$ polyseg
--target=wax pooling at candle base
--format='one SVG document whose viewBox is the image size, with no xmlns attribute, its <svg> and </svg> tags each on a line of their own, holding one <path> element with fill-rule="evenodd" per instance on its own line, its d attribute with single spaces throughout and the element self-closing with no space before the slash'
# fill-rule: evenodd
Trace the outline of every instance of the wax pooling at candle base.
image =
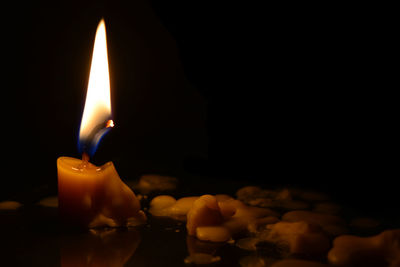
<svg viewBox="0 0 400 267">
<path fill-rule="evenodd" d="M 122 182 L 112 162 L 109 162 L 99 167 L 90 163 L 75 158 L 65 157 L 61 157 L 57 159 L 58 175 L 59 207 L 60 214 L 65 222 L 90 228 L 102 226 L 108 226 L 112 227 L 128 225 L 130 223 L 136 223 L 141 221 L 145 221 L 145 215 L 140 209 L 140 204 L 132 190 Z"/>
</svg>

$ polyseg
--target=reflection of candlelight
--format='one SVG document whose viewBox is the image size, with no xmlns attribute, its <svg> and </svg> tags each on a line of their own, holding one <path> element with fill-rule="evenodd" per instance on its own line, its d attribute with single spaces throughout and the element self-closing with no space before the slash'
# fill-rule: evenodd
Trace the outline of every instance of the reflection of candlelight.
<svg viewBox="0 0 400 267">
<path fill-rule="evenodd" d="M 80 236 L 64 238 L 61 242 L 61 267 L 97 266 L 105 266 L 116 267 L 123 266 L 130 258 L 134 253 L 140 242 L 140 236 L 139 232 L 135 230 L 119 231 L 115 229 L 103 230 L 99 231 L 95 230 L 91 230 L 89 234 L 84 237 Z"/>
</svg>

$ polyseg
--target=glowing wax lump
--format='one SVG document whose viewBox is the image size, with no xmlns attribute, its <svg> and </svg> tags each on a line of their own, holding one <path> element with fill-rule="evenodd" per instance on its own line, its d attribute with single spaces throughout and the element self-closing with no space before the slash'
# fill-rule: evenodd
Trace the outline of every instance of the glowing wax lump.
<svg viewBox="0 0 400 267">
<path fill-rule="evenodd" d="M 151 192 L 157 191 L 161 192 L 166 191 L 171 191 L 176 189 L 178 183 L 178 179 L 176 177 L 172 177 L 153 174 L 145 174 L 147 175 L 142 175 L 139 180 L 139 181 L 132 185 L 132 187 L 138 190 L 143 194 L 147 194 Z"/>
<path fill-rule="evenodd" d="M 53 196 L 51 197 L 47 197 L 43 199 L 40 200 L 37 204 L 37 205 L 45 207 L 53 208 L 57 208 L 58 206 L 58 198 L 57 196 Z"/>
<path fill-rule="evenodd" d="M 328 256 L 329 263 L 335 266 L 352 266 L 356 267 L 361 266 L 366 267 L 379 266 L 400 267 L 400 229 L 396 229 L 394 230 L 388 230 L 383 232 L 378 235 L 369 237 L 360 237 L 349 235 L 340 236 L 335 239 L 333 243 L 333 248 L 329 251 Z"/>
<path fill-rule="evenodd" d="M 277 213 L 269 209 L 248 206 L 241 202 L 226 195 L 204 195 L 200 197 L 187 197 L 175 200 L 172 196 L 163 196 L 159 196 L 153 199 L 150 204 L 150 213 L 155 216 L 165 216 L 183 219 L 183 215 L 187 215 L 187 226 L 188 234 L 196 237 L 201 240 L 216 242 L 224 242 L 230 240 L 232 235 L 248 229 L 249 225 L 253 225 L 253 229 L 257 219 L 275 215 L 275 219 L 268 219 L 273 221 L 277 220 Z"/>
<path fill-rule="evenodd" d="M 198 239 L 215 242 L 223 242 L 229 240 L 231 236 L 243 231 L 247 230 L 249 224 L 254 222 L 256 219 L 269 216 L 278 216 L 278 214 L 272 210 L 254 207 L 250 207 L 237 200 L 232 199 L 228 199 L 218 202 L 216 197 L 209 195 L 204 195 L 194 202 L 192 207 L 189 211 L 187 217 L 187 227 L 189 235 L 195 235 Z M 206 226 L 219 226 L 217 227 L 204 227 Z"/>
<path fill-rule="evenodd" d="M 317 255 L 322 255 L 328 251 L 330 247 L 330 240 L 328 236 L 319 226 L 302 221 L 300 222 L 279 222 L 272 224 L 268 224 L 263 230 L 252 237 L 244 238 L 237 241 L 236 245 L 243 249 L 253 251 L 257 250 L 257 246 L 259 243 L 266 242 L 274 245 L 281 253 L 298 254 Z"/>
<path fill-rule="evenodd" d="M 337 236 L 348 232 L 345 221 L 341 218 L 337 216 L 333 215 L 314 212 L 308 211 L 290 211 L 283 215 L 282 218 L 283 221 L 293 222 L 297 222 L 302 221 L 312 224 L 320 226 L 325 232 L 332 236 Z"/>
<path fill-rule="evenodd" d="M 310 204 L 306 201 L 310 201 L 309 196 L 305 194 L 305 192 L 300 193 L 292 189 L 270 190 L 266 190 L 256 186 L 247 186 L 238 190 L 236 194 L 238 199 L 249 205 L 254 206 L 269 208 L 273 208 L 285 210 L 302 210 L 310 208 Z M 323 196 L 318 195 L 316 196 L 312 196 L 310 197 L 318 198 L 327 199 Z M 303 195 L 307 198 L 304 199 L 299 196 Z"/>
<path fill-rule="evenodd" d="M 15 210 L 19 209 L 22 205 L 21 203 L 14 201 L 4 201 L 0 202 L 0 210 Z"/>
<path fill-rule="evenodd" d="M 262 237 L 262 239 L 269 242 L 274 243 L 278 245 L 287 246 L 291 254 L 321 254 L 325 253 L 329 250 L 330 246 L 330 239 L 320 227 L 303 221 L 300 222 L 279 222 L 275 224 L 268 226 L 268 230 L 265 236 Z"/>
<path fill-rule="evenodd" d="M 155 197 L 151 200 L 149 212 L 154 216 L 170 217 L 175 219 L 184 221 L 186 220 L 186 216 L 191 207 L 194 202 L 199 197 L 184 197 L 177 200 L 171 196 L 167 195 L 163 195 Z"/>
</svg>

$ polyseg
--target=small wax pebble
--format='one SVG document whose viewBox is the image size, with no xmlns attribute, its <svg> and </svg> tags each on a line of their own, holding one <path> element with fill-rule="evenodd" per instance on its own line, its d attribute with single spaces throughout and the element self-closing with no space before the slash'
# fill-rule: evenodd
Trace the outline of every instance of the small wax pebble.
<svg viewBox="0 0 400 267">
<path fill-rule="evenodd" d="M 0 210 L 16 210 L 22 206 L 22 204 L 18 202 L 14 201 L 2 201 L 4 202 L 0 202 Z"/>
<path fill-rule="evenodd" d="M 187 214 L 187 225 L 186 225 L 189 235 L 196 235 L 196 228 L 200 226 L 213 226 L 220 225 L 223 221 L 223 217 L 217 201 L 215 197 L 210 195 L 203 195 L 194 202 L 191 208 Z"/>
<path fill-rule="evenodd" d="M 277 217 L 273 216 L 269 216 L 265 217 L 256 219 L 248 224 L 248 231 L 252 233 L 256 233 L 265 229 L 266 225 L 271 224 L 273 224 L 279 221 L 279 220 Z"/>
<path fill-rule="evenodd" d="M 343 219 L 337 216 L 329 214 L 326 214 L 308 211 L 293 211 L 285 213 L 282 217 L 282 220 L 285 221 L 291 222 L 304 221 L 313 224 L 319 225 L 324 231 L 333 236 L 335 236 L 346 233 L 348 230 Z"/>
<path fill-rule="evenodd" d="M 231 234 L 227 228 L 220 226 L 205 226 L 203 227 L 197 227 L 196 230 L 196 237 L 200 240 L 214 242 L 225 242 L 231 239 Z"/>
<path fill-rule="evenodd" d="M 263 238 L 267 241 L 279 245 L 283 245 L 288 246 L 290 252 L 296 254 L 320 254 L 325 253 L 329 250 L 330 246 L 330 241 L 328 237 L 318 225 L 314 225 L 303 221 L 301 222 L 279 222 L 275 224 L 268 225 L 269 232 Z"/>
<path fill-rule="evenodd" d="M 377 235 L 369 237 L 362 237 L 347 235 L 340 236 L 335 239 L 333 243 L 333 247 L 328 254 L 329 263 L 335 266 L 352 266 L 356 267 L 360 266 L 383 266 L 398 267 L 400 262 L 400 229 L 395 230 L 387 230 Z"/>
<path fill-rule="evenodd" d="M 240 239 L 236 242 L 236 246 L 242 249 L 252 251 L 258 250 L 257 249 L 256 245 L 260 242 L 260 239 L 255 237 L 247 237 L 249 238 L 244 238 Z"/>
<path fill-rule="evenodd" d="M 58 197 L 48 197 L 43 199 L 38 202 L 38 205 L 42 206 L 47 207 L 57 208 L 58 206 Z"/>
<path fill-rule="evenodd" d="M 138 185 L 135 187 L 141 191 L 141 192 L 146 193 L 154 191 L 165 191 L 172 190 L 176 189 L 178 181 L 177 178 L 173 177 L 149 174 L 150 175 L 145 175 L 141 176 Z"/>
</svg>

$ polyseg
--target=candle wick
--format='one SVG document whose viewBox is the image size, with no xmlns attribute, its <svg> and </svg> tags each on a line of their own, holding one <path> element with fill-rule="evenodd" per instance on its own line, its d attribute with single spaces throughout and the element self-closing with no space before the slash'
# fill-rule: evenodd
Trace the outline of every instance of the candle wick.
<svg viewBox="0 0 400 267">
<path fill-rule="evenodd" d="M 85 152 L 83 152 L 82 157 L 82 162 L 79 167 L 80 169 L 87 168 L 87 167 L 89 164 L 89 155 Z"/>
<path fill-rule="evenodd" d="M 89 155 L 85 152 L 83 152 L 82 157 L 83 164 L 84 163 L 86 163 L 86 165 L 89 161 Z"/>
</svg>

